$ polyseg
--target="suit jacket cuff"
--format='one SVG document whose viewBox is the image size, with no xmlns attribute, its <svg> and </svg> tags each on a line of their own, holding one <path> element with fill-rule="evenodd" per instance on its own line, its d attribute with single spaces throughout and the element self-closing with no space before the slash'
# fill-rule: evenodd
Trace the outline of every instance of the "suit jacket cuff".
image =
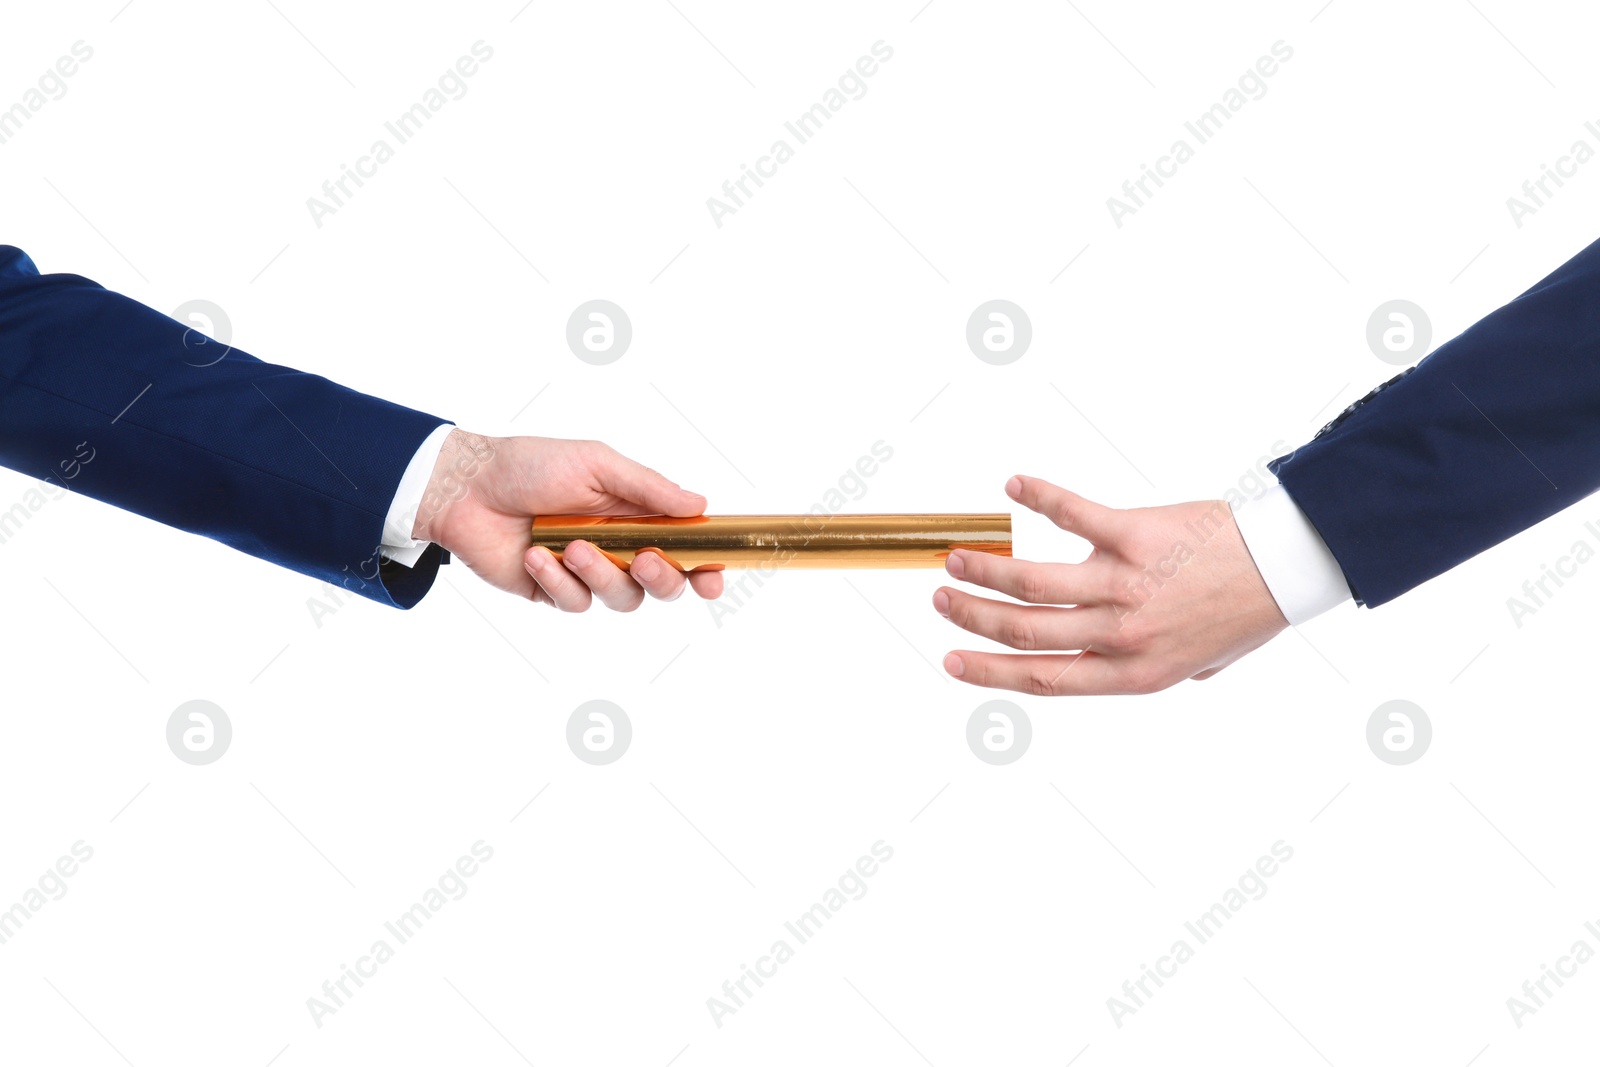
<svg viewBox="0 0 1600 1067">
<path fill-rule="evenodd" d="M 415 566 L 430 542 L 414 539 L 410 534 L 444 442 L 454 427 L 453 423 L 446 422 L 435 428 L 418 448 L 407 465 L 386 516 L 381 545 L 384 558 L 409 568 Z"/>
</svg>

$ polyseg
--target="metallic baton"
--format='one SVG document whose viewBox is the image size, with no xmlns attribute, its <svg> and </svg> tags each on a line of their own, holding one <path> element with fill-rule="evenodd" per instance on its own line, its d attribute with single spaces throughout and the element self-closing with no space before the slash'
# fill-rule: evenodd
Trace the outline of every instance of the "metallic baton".
<svg viewBox="0 0 1600 1067">
<path fill-rule="evenodd" d="M 1012 549 L 1011 515 L 999 514 L 822 514 L 673 517 L 661 516 L 541 516 L 532 521 L 532 545 L 545 547 L 559 558 L 569 542 L 582 539 L 594 545 L 625 570 L 640 551 L 653 551 L 681 570 L 785 566 L 844 569 L 941 567 L 953 549 L 960 548 L 1010 557 Z"/>
</svg>

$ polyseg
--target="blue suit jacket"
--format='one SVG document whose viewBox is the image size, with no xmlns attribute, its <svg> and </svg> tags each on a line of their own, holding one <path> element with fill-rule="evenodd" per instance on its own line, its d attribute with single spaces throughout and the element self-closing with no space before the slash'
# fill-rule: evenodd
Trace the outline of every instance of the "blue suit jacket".
<svg viewBox="0 0 1600 1067">
<path fill-rule="evenodd" d="M 1600 489 L 1600 243 L 1596 241 L 1542 281 L 1344 411 L 1308 443 L 1268 465 L 1326 542 L 1359 604 L 1380 605 Z"/>
<path fill-rule="evenodd" d="M 443 550 L 431 545 L 413 569 L 380 560 L 379 549 L 385 517 L 406 466 L 427 434 L 446 421 L 217 344 L 169 317 L 75 275 L 41 275 L 28 256 L 15 247 L 0 246 L 0 464 L 230 546 L 384 603 L 408 609 L 423 597 L 436 575 Z"/>
</svg>

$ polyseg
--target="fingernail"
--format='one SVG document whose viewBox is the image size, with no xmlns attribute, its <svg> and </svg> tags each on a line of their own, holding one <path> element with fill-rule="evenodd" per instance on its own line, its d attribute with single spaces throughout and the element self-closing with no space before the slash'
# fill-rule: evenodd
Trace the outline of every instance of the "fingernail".
<svg viewBox="0 0 1600 1067">
<path fill-rule="evenodd" d="M 957 579 L 962 579 L 964 575 L 964 557 L 961 552 L 957 551 L 952 553 L 947 557 L 946 566 L 947 573 Z"/>
<path fill-rule="evenodd" d="M 960 657 L 954 653 L 950 653 L 943 659 L 943 665 L 949 675 L 956 677 L 961 677 L 964 673 L 964 665 Z"/>
<path fill-rule="evenodd" d="M 592 561 L 591 549 L 585 544 L 581 542 L 573 542 L 567 546 L 564 552 L 564 558 L 569 562 L 581 565 Z"/>
<path fill-rule="evenodd" d="M 535 551 L 525 556 L 525 567 L 531 574 L 536 575 L 542 571 L 545 566 L 547 561 L 544 553 Z"/>
<path fill-rule="evenodd" d="M 1008 495 L 1015 498 L 1019 495 L 1022 489 L 1022 482 L 1020 476 L 1014 476 L 1006 482 L 1005 490 Z"/>
<path fill-rule="evenodd" d="M 645 581 L 652 581 L 660 574 L 660 563 L 653 553 L 640 553 L 635 558 L 631 566 L 632 573 L 637 577 Z"/>
<path fill-rule="evenodd" d="M 946 592 L 942 589 L 935 592 L 933 599 L 933 605 L 938 613 L 943 617 L 949 618 L 949 598 Z"/>
</svg>

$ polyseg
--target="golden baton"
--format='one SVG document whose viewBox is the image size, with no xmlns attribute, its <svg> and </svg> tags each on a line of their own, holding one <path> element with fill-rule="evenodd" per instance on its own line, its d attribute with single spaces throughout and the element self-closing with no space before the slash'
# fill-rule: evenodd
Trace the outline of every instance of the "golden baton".
<svg viewBox="0 0 1600 1067">
<path fill-rule="evenodd" d="M 1011 515 L 997 514 L 943 514 L 729 515 L 682 518 L 661 516 L 541 516 L 532 521 L 532 546 L 546 548 L 559 559 L 569 542 L 582 539 L 594 545 L 625 570 L 640 552 L 653 551 L 682 571 L 771 566 L 848 569 L 941 567 L 952 550 L 960 548 L 1010 557 L 1012 550 Z"/>
</svg>

